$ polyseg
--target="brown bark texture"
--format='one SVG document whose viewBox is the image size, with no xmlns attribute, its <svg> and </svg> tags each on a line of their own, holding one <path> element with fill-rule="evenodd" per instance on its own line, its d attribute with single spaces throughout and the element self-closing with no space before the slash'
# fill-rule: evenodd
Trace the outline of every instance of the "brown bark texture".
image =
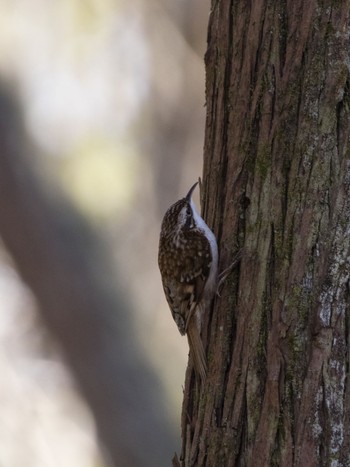
<svg viewBox="0 0 350 467">
<path fill-rule="evenodd" d="M 350 54 L 350 3 L 346 1 L 289 0 L 280 2 L 216 0 L 212 2 L 208 33 L 208 47 L 206 55 L 206 97 L 207 113 L 204 164 L 204 216 L 218 238 L 221 270 L 228 266 L 239 246 L 245 248 L 240 266 L 228 279 L 221 295 L 205 318 L 202 333 L 207 352 L 209 374 L 205 384 L 198 389 L 191 368 L 187 370 L 182 419 L 182 445 L 181 461 L 183 466 L 281 466 L 350 466 L 350 392 L 349 379 L 350 245 L 350 83 L 349 76 Z"/>
</svg>

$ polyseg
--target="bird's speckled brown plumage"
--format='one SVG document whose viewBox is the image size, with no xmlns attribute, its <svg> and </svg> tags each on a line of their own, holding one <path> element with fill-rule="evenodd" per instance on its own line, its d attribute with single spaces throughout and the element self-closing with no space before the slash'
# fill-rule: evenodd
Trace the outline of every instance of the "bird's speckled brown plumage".
<svg viewBox="0 0 350 467">
<path fill-rule="evenodd" d="M 174 319 L 178 326 L 181 334 L 185 334 L 188 321 L 196 304 L 200 303 L 206 281 L 208 277 L 211 263 L 211 254 L 209 242 L 197 229 L 193 228 L 185 233 L 180 231 L 176 236 L 166 235 L 160 237 L 159 258 L 159 267 L 161 272 L 164 291 Z"/>
<path fill-rule="evenodd" d="M 198 213 L 194 214 L 194 207 L 191 202 L 191 195 L 195 185 L 194 185 L 187 196 L 177 202 L 169 208 L 164 217 L 161 229 L 158 260 L 165 295 L 175 321 L 182 335 L 187 334 L 196 370 L 204 380 L 206 373 L 206 360 L 199 329 L 200 323 L 197 323 L 198 311 L 204 308 L 203 304 L 206 299 L 211 297 L 206 297 L 207 284 L 213 261 L 213 244 L 208 239 L 207 233 L 209 229 L 204 222 L 198 223 Z M 217 249 L 214 261 L 217 262 Z M 214 240 L 213 234 L 209 231 Z"/>
</svg>

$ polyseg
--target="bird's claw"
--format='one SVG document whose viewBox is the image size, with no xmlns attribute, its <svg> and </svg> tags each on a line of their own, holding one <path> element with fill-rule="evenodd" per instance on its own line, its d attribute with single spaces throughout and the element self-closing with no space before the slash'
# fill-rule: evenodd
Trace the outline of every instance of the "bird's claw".
<svg viewBox="0 0 350 467">
<path fill-rule="evenodd" d="M 218 282 L 217 287 L 216 294 L 220 299 L 221 297 L 221 289 L 223 286 L 225 281 L 229 275 L 230 275 L 234 268 L 240 261 L 243 255 L 243 251 L 241 248 L 236 254 L 232 262 L 228 268 L 227 268 L 218 275 Z"/>
</svg>

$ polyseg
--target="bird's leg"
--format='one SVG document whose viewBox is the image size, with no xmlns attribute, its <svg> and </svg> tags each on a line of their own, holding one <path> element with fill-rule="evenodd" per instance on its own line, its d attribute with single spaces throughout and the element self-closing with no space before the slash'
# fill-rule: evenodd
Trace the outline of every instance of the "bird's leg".
<svg viewBox="0 0 350 467">
<path fill-rule="evenodd" d="M 227 268 L 218 275 L 218 281 L 216 293 L 220 298 L 220 291 L 224 284 L 227 278 L 232 272 L 235 267 L 240 261 L 242 257 L 243 251 L 241 248 L 236 254 L 232 262 L 228 268 Z"/>
</svg>

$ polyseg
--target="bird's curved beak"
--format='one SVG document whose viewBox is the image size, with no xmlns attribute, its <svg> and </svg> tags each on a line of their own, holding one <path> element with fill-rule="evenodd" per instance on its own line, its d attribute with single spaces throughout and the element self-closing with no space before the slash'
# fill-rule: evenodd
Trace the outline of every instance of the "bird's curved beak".
<svg viewBox="0 0 350 467">
<path fill-rule="evenodd" d="M 191 200 L 192 194 L 198 183 L 197 181 L 190 189 L 187 195 L 186 194 L 186 199 L 189 203 Z"/>
</svg>

